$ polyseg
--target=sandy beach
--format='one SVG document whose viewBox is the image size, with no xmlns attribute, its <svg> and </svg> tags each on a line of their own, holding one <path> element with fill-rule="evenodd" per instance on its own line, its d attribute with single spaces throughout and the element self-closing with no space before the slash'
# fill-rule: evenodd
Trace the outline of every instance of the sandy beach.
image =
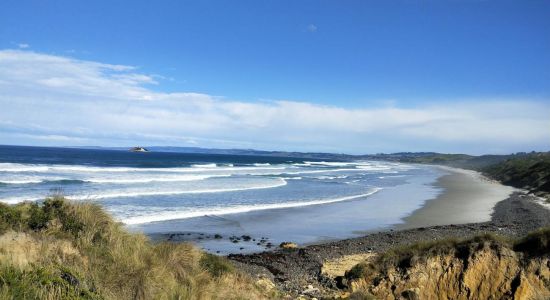
<svg viewBox="0 0 550 300">
<path fill-rule="evenodd" d="M 415 211 L 409 216 L 403 218 L 404 223 L 395 225 L 397 229 L 403 229 L 441 225 L 473 223 L 490 221 L 493 209 L 498 202 L 508 198 L 511 193 L 518 189 L 503 185 L 495 181 L 489 179 L 477 172 L 468 170 L 446 167 L 438 167 L 451 174 L 440 177 L 434 185 L 445 190 L 435 198 L 427 201 L 424 206 Z"/>
<path fill-rule="evenodd" d="M 550 225 L 550 211 L 538 203 L 537 197 L 527 195 L 522 192 L 514 192 L 510 197 L 496 204 L 489 222 L 422 227 L 411 229 L 381 231 L 364 235 L 358 238 L 348 239 L 307 246 L 294 250 L 279 250 L 245 255 L 235 254 L 229 256 L 240 269 L 256 278 L 269 278 L 282 290 L 292 295 L 300 295 L 306 286 L 310 285 L 318 289 L 320 296 L 330 290 L 337 290 L 337 279 L 322 271 L 335 265 L 350 266 L 341 262 L 352 261 L 357 257 L 367 257 L 371 254 L 382 253 L 390 249 L 401 246 L 421 242 L 452 238 L 466 238 L 481 234 L 491 233 L 516 238 L 524 235 L 538 228 Z M 344 270 L 330 270 L 335 274 Z"/>
<path fill-rule="evenodd" d="M 277 284 L 280 289 L 294 295 L 302 294 L 305 286 L 310 285 L 319 290 L 319 295 L 331 290 L 337 289 L 337 277 L 333 274 L 340 274 L 361 259 L 404 245 L 425 241 L 452 238 L 467 238 L 478 234 L 493 233 L 515 238 L 538 228 L 550 225 L 550 211 L 542 205 L 537 197 L 488 179 L 476 172 L 450 168 L 443 168 L 447 174 L 440 177 L 434 185 L 443 189 L 441 193 L 432 199 L 425 202 L 423 206 L 404 218 L 402 223 L 396 224 L 390 229 L 366 232 L 360 237 L 327 242 L 303 247 L 297 250 L 280 250 L 246 255 L 236 254 L 229 256 L 243 271 L 259 278 L 268 278 Z"/>
</svg>

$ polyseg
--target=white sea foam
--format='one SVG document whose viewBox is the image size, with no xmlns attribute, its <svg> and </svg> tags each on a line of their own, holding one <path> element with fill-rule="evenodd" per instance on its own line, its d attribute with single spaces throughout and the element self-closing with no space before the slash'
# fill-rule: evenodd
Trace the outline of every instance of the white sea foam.
<svg viewBox="0 0 550 300">
<path fill-rule="evenodd" d="M 324 180 L 329 180 L 340 179 L 344 179 L 350 177 L 347 175 L 341 175 L 337 176 L 321 176 L 315 177 L 313 178 Z"/>
<path fill-rule="evenodd" d="M 0 198 L 0 202 L 8 204 L 15 204 L 27 201 L 35 201 L 42 200 L 46 197 L 28 196 L 17 196 L 19 197 Z"/>
<path fill-rule="evenodd" d="M 380 179 L 391 178 L 398 178 L 405 177 L 408 175 L 390 175 L 386 176 L 381 176 L 377 177 Z"/>
<path fill-rule="evenodd" d="M 46 165 L 36 165 L 28 164 L 6 163 L 0 163 L 0 171 L 5 172 L 25 172 L 34 171 L 39 172 L 48 171 L 48 166 Z"/>
<path fill-rule="evenodd" d="M 193 164 L 192 167 L 195 168 L 216 168 L 217 166 L 217 164 L 213 163 L 209 163 L 211 164 Z"/>
<path fill-rule="evenodd" d="M 119 179 L 107 178 L 95 178 L 88 179 L 82 180 L 86 182 L 97 183 L 102 183 L 125 184 L 140 183 L 163 182 L 174 182 L 195 181 L 204 180 L 209 178 L 226 177 L 230 177 L 230 174 L 226 174 L 222 175 L 185 175 L 169 177 L 136 178 Z"/>
<path fill-rule="evenodd" d="M 5 184 L 27 184 L 36 183 L 40 183 L 43 181 L 39 179 L 30 179 L 28 180 L 0 180 L 0 183 Z"/>
<path fill-rule="evenodd" d="M 152 215 L 136 216 L 123 219 L 121 221 L 126 224 L 131 225 L 147 223 L 180 219 L 184 219 L 209 215 L 222 215 L 240 213 L 262 210 L 289 208 L 316 205 L 327 204 L 357 199 L 369 196 L 381 190 L 380 188 L 376 188 L 369 192 L 362 194 L 336 198 L 312 200 L 299 202 L 293 202 L 270 204 L 244 205 L 229 207 L 218 207 L 192 211 L 165 212 Z"/>
<path fill-rule="evenodd" d="M 282 179 L 287 180 L 300 180 L 304 178 L 297 176 L 299 177 L 281 177 Z"/>
<path fill-rule="evenodd" d="M 317 161 L 304 161 L 304 163 L 299 165 L 306 166 L 320 166 L 339 167 L 352 166 L 357 164 L 357 162 L 335 162 Z"/>
<path fill-rule="evenodd" d="M 130 192 L 110 193 L 83 195 L 68 195 L 67 198 L 75 200 L 96 200 L 112 198 L 134 197 L 149 196 L 177 195 L 190 194 L 216 193 L 231 192 L 274 188 L 283 186 L 287 184 L 287 181 L 281 178 L 277 178 L 277 182 L 263 185 L 251 186 L 228 188 L 215 188 L 207 189 L 185 190 L 167 190 L 145 191 Z"/>
<path fill-rule="evenodd" d="M 70 181 L 76 181 L 93 183 L 106 184 L 108 183 L 113 184 L 126 184 L 141 183 L 164 182 L 174 182 L 197 181 L 204 180 L 209 178 L 230 177 L 232 174 L 217 174 L 207 175 L 185 174 L 185 175 L 161 177 L 162 176 L 153 175 L 146 177 L 142 177 L 134 178 L 130 177 L 116 178 L 103 177 L 97 178 L 74 178 L 46 177 L 27 179 L 0 179 L 0 184 L 23 184 L 50 183 L 56 184 L 55 183 L 63 180 Z"/>
<path fill-rule="evenodd" d="M 97 200 L 115 198 L 126 198 L 148 196 L 161 196 L 176 195 L 193 194 L 214 193 L 233 192 L 251 190 L 267 189 L 280 187 L 286 185 L 287 181 L 282 178 L 276 178 L 276 182 L 274 183 L 262 185 L 227 188 L 195 189 L 197 190 L 165 190 L 145 191 L 110 193 L 79 195 L 66 195 L 66 198 L 73 200 Z M 36 201 L 44 199 L 44 197 L 28 196 L 17 196 L 19 197 L 0 198 L 0 202 L 11 204 L 19 203 L 25 201 Z"/>
<path fill-rule="evenodd" d="M 80 173 L 93 172 L 116 173 L 125 172 L 129 173 L 136 172 L 180 172 L 184 173 L 188 172 L 219 171 L 237 171 L 256 170 L 260 169 L 267 170 L 275 170 L 284 169 L 284 166 L 254 167 L 234 167 L 230 164 L 225 167 L 217 167 L 216 164 L 210 164 L 194 165 L 190 167 L 152 168 L 119 167 L 103 167 L 95 166 L 73 165 L 50 165 L 7 163 L 0 163 L 0 172 L 82 172 Z"/>
<path fill-rule="evenodd" d="M 272 164 L 268 163 L 255 163 L 252 165 L 260 167 L 266 166 L 270 166 Z"/>
</svg>

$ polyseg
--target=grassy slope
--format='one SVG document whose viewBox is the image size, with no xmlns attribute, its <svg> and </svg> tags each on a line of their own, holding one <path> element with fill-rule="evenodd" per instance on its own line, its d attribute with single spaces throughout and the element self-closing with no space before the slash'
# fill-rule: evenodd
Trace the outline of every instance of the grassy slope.
<svg viewBox="0 0 550 300">
<path fill-rule="evenodd" d="M 507 185 L 527 189 L 535 194 L 548 197 L 550 194 L 550 152 L 533 152 L 531 153 L 520 153 L 509 155 L 493 155 L 471 156 L 463 154 L 418 153 L 403 153 L 379 155 L 378 158 L 386 160 L 410 163 L 429 164 L 437 164 L 480 171 L 489 177 L 497 180 Z"/>
<path fill-rule="evenodd" d="M 485 168 L 482 171 L 489 176 L 500 181 L 505 184 L 520 188 L 525 188 L 538 195 L 548 196 L 550 193 L 550 152 L 546 152 L 542 153 L 533 153 L 516 157 L 513 157 L 502 162 Z"/>
<path fill-rule="evenodd" d="M 274 296 L 258 288 L 246 277 L 234 271 L 232 265 L 223 258 L 203 253 L 189 244 L 160 243 L 152 244 L 144 235 L 128 233 L 121 224 L 116 222 L 97 205 L 71 203 L 60 197 L 53 197 L 45 200 L 43 204 L 27 203 L 11 206 L 0 204 L 0 299 L 194 299 L 260 299 Z"/>
</svg>

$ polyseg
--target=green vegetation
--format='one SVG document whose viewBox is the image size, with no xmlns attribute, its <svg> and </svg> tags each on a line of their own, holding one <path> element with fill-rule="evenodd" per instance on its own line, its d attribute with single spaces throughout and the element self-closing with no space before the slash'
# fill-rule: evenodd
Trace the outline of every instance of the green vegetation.
<svg viewBox="0 0 550 300">
<path fill-rule="evenodd" d="M 474 156 L 463 154 L 449 154 L 429 152 L 403 152 L 405 153 L 384 154 L 380 154 L 364 157 L 367 159 L 394 161 L 406 163 L 431 164 L 443 165 L 448 166 L 475 170 L 479 170 L 497 164 L 510 158 L 526 156 L 526 153 L 520 153 L 508 155 L 488 155 Z"/>
<path fill-rule="evenodd" d="M 235 271 L 234 266 L 227 260 L 219 256 L 207 253 L 204 253 L 200 260 L 200 266 L 204 269 L 208 271 L 212 276 L 219 277 L 225 274 L 232 273 Z"/>
<path fill-rule="evenodd" d="M 393 160 L 401 162 L 411 163 L 434 164 L 446 164 L 444 165 L 465 162 L 475 157 L 469 155 L 463 154 L 447 154 L 427 152 L 420 152 L 418 153 L 406 153 L 384 154 L 379 154 L 378 156 L 386 160 Z"/>
<path fill-rule="evenodd" d="M 484 168 L 482 171 L 490 177 L 500 181 L 505 184 L 520 188 L 524 188 L 537 195 L 549 197 L 550 191 L 550 152 L 545 152 L 543 153 L 532 153 L 510 158 L 500 163 Z"/>
<path fill-rule="evenodd" d="M 370 157 L 372 159 L 380 159 L 390 161 L 395 161 L 408 163 L 431 164 L 435 164 L 474 170 L 483 172 L 486 176 L 499 181 L 507 185 L 526 189 L 538 196 L 544 196 L 550 200 L 550 152 L 534 152 L 528 153 L 522 152 L 509 155 L 491 155 L 473 156 L 462 154 L 446 154 L 426 152 L 424 153 L 408 153 L 380 154 Z"/>
<path fill-rule="evenodd" d="M 116 222 L 97 205 L 70 203 L 60 196 L 54 196 L 47 199 L 41 204 L 25 203 L 12 206 L 0 203 L 0 299 L 262 299 L 271 296 L 254 285 L 249 278 L 236 272 L 231 263 L 224 258 L 204 253 L 189 244 L 162 243 L 153 244 L 144 235 L 128 233 L 120 223 Z"/>
<path fill-rule="evenodd" d="M 545 254 L 550 254 L 550 228 L 542 228 L 529 234 L 524 238 L 517 241 L 514 245 L 514 250 L 522 252 L 530 256 L 539 256 Z"/>
</svg>

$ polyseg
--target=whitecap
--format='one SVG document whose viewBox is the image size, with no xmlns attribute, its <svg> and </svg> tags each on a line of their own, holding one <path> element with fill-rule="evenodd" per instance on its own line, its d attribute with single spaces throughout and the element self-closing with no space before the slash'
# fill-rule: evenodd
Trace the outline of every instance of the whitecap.
<svg viewBox="0 0 550 300">
<path fill-rule="evenodd" d="M 190 218 L 211 215 L 222 215 L 240 213 L 262 210 L 301 207 L 306 206 L 327 204 L 352 200 L 367 197 L 381 190 L 381 188 L 373 188 L 370 192 L 356 195 L 334 198 L 322 199 L 297 202 L 293 202 L 270 204 L 244 205 L 229 207 L 219 207 L 197 210 L 173 212 L 166 212 L 150 215 L 137 216 L 121 219 L 121 222 L 131 225 L 155 222 Z"/>
</svg>

